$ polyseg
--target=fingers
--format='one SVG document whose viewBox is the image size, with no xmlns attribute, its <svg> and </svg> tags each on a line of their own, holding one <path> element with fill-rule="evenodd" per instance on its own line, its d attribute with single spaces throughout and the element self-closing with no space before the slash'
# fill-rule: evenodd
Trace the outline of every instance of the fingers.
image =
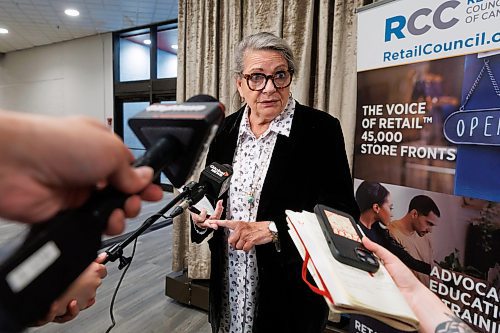
<svg viewBox="0 0 500 333">
<path fill-rule="evenodd" d="M 246 252 L 248 252 L 256 245 L 253 240 L 249 237 L 245 237 L 240 234 L 236 232 L 232 232 L 229 238 L 228 237 L 228 242 L 233 249 L 238 250 L 242 250 Z"/>
<path fill-rule="evenodd" d="M 69 321 L 73 319 L 78 315 L 80 310 L 78 304 L 76 300 L 72 300 L 68 305 L 66 313 L 60 316 L 55 317 L 53 321 L 53 322 L 60 323 L 64 323 Z"/>
<path fill-rule="evenodd" d="M 96 300 L 94 296 L 93 298 L 90 299 L 87 304 L 83 309 L 86 309 L 90 307 L 95 304 Z"/>
<path fill-rule="evenodd" d="M 272 241 L 272 237 L 269 236 L 269 231 L 267 225 L 268 224 L 251 222 L 228 220 L 215 220 L 211 222 L 216 224 L 221 227 L 225 227 L 231 230 L 228 239 L 230 246 L 237 250 L 243 250 L 247 252 L 251 250 L 254 246 L 268 243 Z"/>
<path fill-rule="evenodd" d="M 99 264 L 102 264 L 107 257 L 107 253 L 105 252 L 101 252 L 103 253 L 100 253 L 94 261 L 95 262 Z"/>
<path fill-rule="evenodd" d="M 211 219 L 211 217 L 207 219 L 207 213 L 206 209 L 202 208 L 200 214 L 198 214 L 191 212 L 191 217 L 196 226 L 200 228 L 204 229 L 208 228 L 216 230 L 218 229 L 218 225 L 214 223 Z"/>
<path fill-rule="evenodd" d="M 221 215 L 222 217 L 223 207 L 223 200 L 218 200 L 216 204 L 216 207 L 214 213 L 211 217 L 213 219 L 220 219 Z"/>
<path fill-rule="evenodd" d="M 57 314 L 59 308 L 59 304 L 57 301 L 57 300 L 52 303 L 49 311 L 46 316 L 42 319 L 34 323 L 33 326 L 42 326 L 48 323 L 53 321 Z"/>
<path fill-rule="evenodd" d="M 123 232 L 125 228 L 125 214 L 123 210 L 121 209 L 115 209 L 110 216 L 108 220 L 108 223 L 105 232 L 108 235 L 115 235 L 119 234 Z"/>
<path fill-rule="evenodd" d="M 243 251 L 248 252 L 254 247 L 254 243 L 253 245 L 251 242 L 247 242 L 243 245 L 242 249 Z"/>
<path fill-rule="evenodd" d="M 216 224 L 221 227 L 224 227 L 229 229 L 234 230 L 238 227 L 241 222 L 240 221 L 226 220 L 212 220 L 211 223 Z"/>
<path fill-rule="evenodd" d="M 233 249 L 238 250 L 242 250 L 246 249 L 247 253 L 253 246 L 252 242 L 247 242 L 245 238 L 241 236 L 240 232 L 236 231 L 232 231 L 228 238 L 228 243 Z"/>
<path fill-rule="evenodd" d="M 132 195 L 125 201 L 124 208 L 124 213 L 125 217 L 130 218 L 136 217 L 139 214 L 142 202 L 140 196 L 136 195 Z"/>
<path fill-rule="evenodd" d="M 115 172 L 110 178 L 110 183 L 116 188 L 121 191 L 125 193 L 137 193 L 144 189 L 152 180 L 154 172 L 152 168 L 144 166 L 136 168 L 131 167 L 129 164 L 123 163 Z"/>
<path fill-rule="evenodd" d="M 107 271 L 106 267 L 102 264 L 97 264 L 99 265 L 96 271 L 97 274 L 100 279 L 104 279 L 107 275 Z"/>
<path fill-rule="evenodd" d="M 143 192 L 139 195 L 133 195 L 128 198 L 125 202 L 123 209 L 118 209 L 114 210 L 109 219 L 107 227 L 105 233 L 109 235 L 116 235 L 122 233 L 125 227 L 125 218 L 130 218 L 135 217 L 139 214 L 141 207 L 141 198 L 148 201 L 158 201 L 163 197 L 163 192 L 159 186 L 155 185 L 148 185 Z"/>
<path fill-rule="evenodd" d="M 244 239 L 240 238 L 239 238 L 236 243 L 236 244 L 233 245 L 233 249 L 234 248 L 238 250 L 243 250 L 245 246 L 246 242 L 247 243 Z"/>
<path fill-rule="evenodd" d="M 369 250 L 376 254 L 380 259 L 387 263 L 390 262 L 394 262 L 398 260 L 398 258 L 396 257 L 389 251 L 383 247 L 372 241 L 367 237 L 363 237 L 362 242 L 365 247 Z"/>
<path fill-rule="evenodd" d="M 141 199 L 147 201 L 158 201 L 162 199 L 163 195 L 163 191 L 159 185 L 153 184 L 149 184 L 140 194 Z"/>
<path fill-rule="evenodd" d="M 395 282 L 398 287 L 408 290 L 413 290 L 421 285 L 421 284 L 407 266 L 398 258 L 388 250 L 381 246 L 368 239 L 367 237 L 363 237 L 362 241 L 364 246 L 369 250 L 376 254 L 383 262 L 385 267 Z"/>
<path fill-rule="evenodd" d="M 362 238 L 362 242 L 365 247 L 369 250 L 375 253 L 376 253 L 377 249 L 378 251 L 379 245 L 370 240 L 369 238 L 365 236 L 365 237 Z"/>
<path fill-rule="evenodd" d="M 96 259 L 95 258 L 94 263 L 99 265 L 96 269 L 96 271 L 98 275 L 101 279 L 104 279 L 107 275 L 107 270 L 106 266 L 101 263 L 106 259 L 107 255 L 104 251 L 103 253 L 100 253 Z"/>
<path fill-rule="evenodd" d="M 238 231 L 234 231 L 230 233 L 228 238 L 228 242 L 232 247 L 236 249 L 241 249 L 243 247 L 242 245 L 238 248 L 237 245 L 238 242 L 241 238 L 240 232 Z"/>
<path fill-rule="evenodd" d="M 202 208 L 201 212 L 198 214 L 191 212 L 190 214 L 193 221 L 194 222 L 198 225 L 203 224 L 207 218 L 207 212 L 205 208 Z"/>
</svg>

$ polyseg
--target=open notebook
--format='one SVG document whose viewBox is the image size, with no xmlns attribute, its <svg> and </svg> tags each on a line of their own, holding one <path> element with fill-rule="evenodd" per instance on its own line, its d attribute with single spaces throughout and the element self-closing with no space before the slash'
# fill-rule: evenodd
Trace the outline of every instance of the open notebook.
<svg viewBox="0 0 500 333">
<path fill-rule="evenodd" d="M 289 226 L 289 233 L 297 248 L 304 259 L 303 277 L 306 281 L 306 266 L 314 279 L 318 288 L 307 282 L 314 291 L 324 296 L 331 310 L 338 313 L 357 313 L 370 316 L 397 329 L 407 331 L 417 331 L 419 326 L 418 320 L 385 268 L 382 264 L 376 272 L 372 273 L 341 263 L 334 258 L 331 252 L 319 223 L 316 214 L 309 212 L 295 212 L 287 210 L 286 213 Z"/>
</svg>

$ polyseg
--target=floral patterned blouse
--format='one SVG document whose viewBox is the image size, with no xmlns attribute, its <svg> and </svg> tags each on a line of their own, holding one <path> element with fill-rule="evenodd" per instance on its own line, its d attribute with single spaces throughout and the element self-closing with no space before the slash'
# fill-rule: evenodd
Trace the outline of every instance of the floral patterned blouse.
<svg viewBox="0 0 500 333">
<path fill-rule="evenodd" d="M 233 161 L 233 176 L 230 183 L 229 196 L 226 219 L 244 221 L 255 222 L 259 204 L 261 192 L 278 134 L 289 136 L 295 108 L 295 100 L 290 96 L 287 105 L 283 112 L 276 117 L 265 132 L 257 138 L 251 130 L 248 117 L 250 109 L 247 105 L 239 128 L 238 141 Z M 254 248 L 248 252 L 233 249 L 227 242 L 231 230 L 225 229 L 225 236 L 227 249 L 225 259 L 225 264 L 222 304 L 222 318 L 220 332 L 237 333 L 243 333 L 252 332 L 254 315 L 258 300 L 258 276 L 256 252 Z"/>
</svg>

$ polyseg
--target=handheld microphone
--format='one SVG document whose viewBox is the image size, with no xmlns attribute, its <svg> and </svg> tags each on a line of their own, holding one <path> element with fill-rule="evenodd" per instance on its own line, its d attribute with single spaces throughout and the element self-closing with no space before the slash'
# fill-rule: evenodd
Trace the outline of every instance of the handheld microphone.
<svg viewBox="0 0 500 333">
<path fill-rule="evenodd" d="M 156 144 L 162 138 L 168 143 L 178 148 L 177 152 L 171 157 L 171 161 L 162 167 L 161 171 L 166 175 L 174 187 L 180 188 L 190 176 L 195 168 L 201 163 L 201 159 L 204 155 L 203 152 L 208 150 L 209 145 L 218 130 L 218 126 L 224 118 L 224 106 L 211 96 L 205 95 L 197 95 L 189 99 L 187 103 L 170 105 L 166 104 L 153 104 L 144 111 L 129 119 L 129 125 L 144 146 L 148 148 Z"/>
<path fill-rule="evenodd" d="M 214 202 L 224 194 L 229 189 L 230 179 L 233 173 L 232 167 L 226 164 L 222 165 L 216 162 L 213 162 L 204 169 L 201 173 L 200 178 L 198 183 L 192 181 L 183 188 L 183 192 L 188 191 L 187 197 L 179 205 L 175 207 L 170 216 L 174 217 L 179 215 L 187 208 L 197 213 L 196 209 L 192 206 L 201 200 L 205 195 L 210 201 Z"/>
<path fill-rule="evenodd" d="M 114 209 L 123 207 L 125 201 L 129 196 L 109 186 L 103 190 L 94 192 L 82 207 L 61 212 L 47 221 L 34 225 L 21 246 L 4 262 L 0 266 L 0 307 L 15 327 L 25 327 L 43 318 L 48 312 L 53 301 L 64 292 L 67 288 L 95 258 L 100 247 L 102 232 L 105 228 L 109 217 Z M 214 102 L 198 102 L 175 105 L 154 105 L 130 119 L 129 123 L 148 150 L 134 165 L 138 166 L 145 165 L 153 168 L 156 175 L 164 171 L 174 186 L 180 187 L 186 180 L 214 136 L 224 116 L 224 109 L 222 104 Z"/>
</svg>

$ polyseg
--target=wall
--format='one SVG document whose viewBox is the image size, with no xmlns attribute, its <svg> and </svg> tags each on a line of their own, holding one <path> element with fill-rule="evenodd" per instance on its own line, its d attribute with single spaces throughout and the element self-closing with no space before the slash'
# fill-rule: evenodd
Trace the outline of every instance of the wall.
<svg viewBox="0 0 500 333">
<path fill-rule="evenodd" d="M 112 117 L 113 113 L 112 41 L 112 34 L 108 33 L 39 47 L 7 53 L 0 60 L 0 108 L 17 111 L 39 113 L 54 115 L 86 115 L 104 122 L 107 117 Z"/>
</svg>

